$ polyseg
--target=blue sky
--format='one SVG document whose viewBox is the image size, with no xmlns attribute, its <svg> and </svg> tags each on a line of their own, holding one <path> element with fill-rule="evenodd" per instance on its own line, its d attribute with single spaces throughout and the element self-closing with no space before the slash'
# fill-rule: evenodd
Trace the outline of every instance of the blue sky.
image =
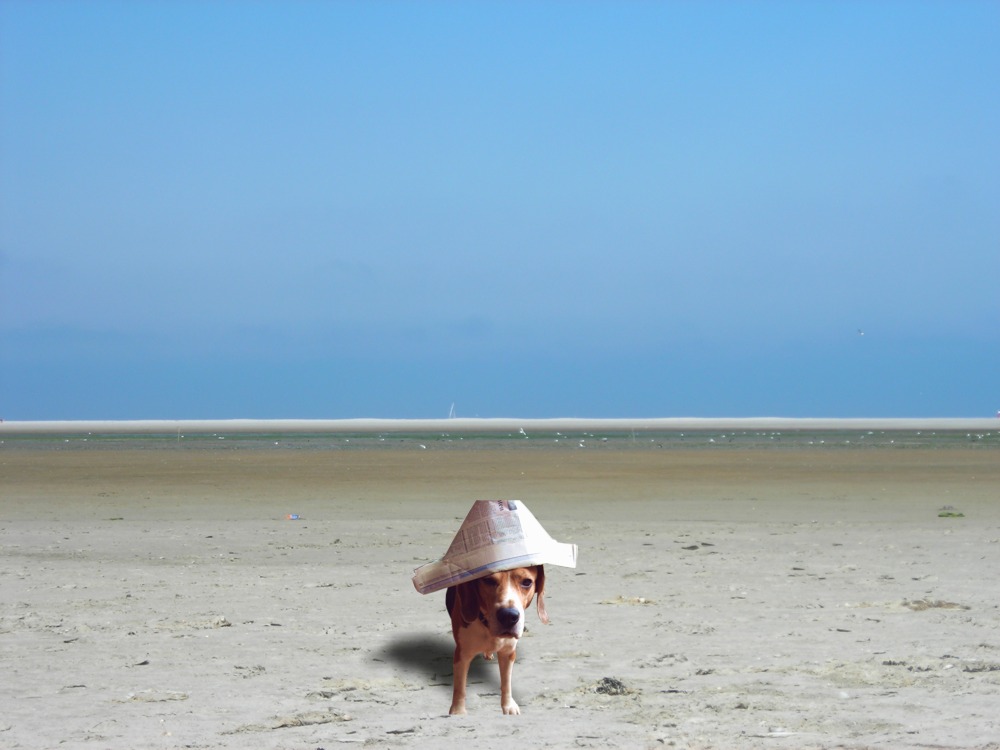
<svg viewBox="0 0 1000 750">
<path fill-rule="evenodd" d="M 460 416 L 989 416 L 1000 408 L 1000 9 L 996 2 L 420 2 L 67 2 L 8 0 L 0 4 L 0 418 L 13 419 L 445 417 L 452 402 Z"/>
</svg>

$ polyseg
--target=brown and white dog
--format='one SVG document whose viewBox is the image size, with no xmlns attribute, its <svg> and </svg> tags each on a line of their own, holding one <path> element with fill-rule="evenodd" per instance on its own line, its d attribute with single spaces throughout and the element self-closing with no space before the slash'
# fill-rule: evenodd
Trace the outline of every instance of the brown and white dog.
<svg viewBox="0 0 1000 750">
<path fill-rule="evenodd" d="M 526 611 L 537 594 L 537 614 L 543 623 L 549 623 L 543 600 L 544 582 L 544 567 L 539 565 L 500 572 L 448 588 L 446 595 L 446 605 L 452 621 L 452 630 L 456 645 L 453 659 L 454 671 L 453 699 L 449 714 L 466 714 L 466 681 L 471 662 L 479 652 L 489 661 L 496 653 L 499 661 L 501 692 L 501 706 L 503 714 L 520 714 L 519 706 L 512 697 L 511 678 L 517 644 L 524 630 Z"/>
</svg>

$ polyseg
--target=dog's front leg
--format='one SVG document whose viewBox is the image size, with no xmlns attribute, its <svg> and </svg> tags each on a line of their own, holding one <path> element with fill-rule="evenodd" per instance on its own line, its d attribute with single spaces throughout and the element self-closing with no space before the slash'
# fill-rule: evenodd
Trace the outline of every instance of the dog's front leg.
<svg viewBox="0 0 1000 750">
<path fill-rule="evenodd" d="M 512 697 L 512 671 L 516 656 L 515 648 L 508 649 L 503 649 L 498 652 L 498 659 L 500 674 L 501 698 L 501 706 L 503 714 L 508 715 L 516 715 L 520 713 L 519 707 Z"/>
<path fill-rule="evenodd" d="M 453 700 L 449 711 L 449 715 L 466 715 L 466 690 L 467 676 L 471 661 L 475 653 L 470 656 L 466 656 L 460 646 L 456 645 L 453 661 Z"/>
</svg>

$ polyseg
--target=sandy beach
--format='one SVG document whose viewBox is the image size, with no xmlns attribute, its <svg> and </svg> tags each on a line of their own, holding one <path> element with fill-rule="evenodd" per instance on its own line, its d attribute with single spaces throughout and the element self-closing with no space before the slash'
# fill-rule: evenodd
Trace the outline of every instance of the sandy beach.
<svg viewBox="0 0 1000 750">
<path fill-rule="evenodd" d="M 176 441 L 4 440 L 0 452 L 0 744 L 5 748 L 330 748 L 348 745 L 377 747 L 1000 748 L 1000 601 L 1000 446 L 959 440 L 939 448 L 925 443 L 742 445 L 591 439 L 444 441 L 246 441 L 205 438 L 193 445 Z M 555 539 L 580 545 L 577 569 L 550 568 L 547 578 L 548 627 L 531 613 L 513 677 L 522 716 L 500 715 L 496 666 L 478 660 L 471 675 L 468 717 L 449 717 L 452 645 L 443 592 L 421 597 L 410 583 L 413 569 L 442 555 L 472 502 L 480 498 L 521 498 Z"/>
</svg>

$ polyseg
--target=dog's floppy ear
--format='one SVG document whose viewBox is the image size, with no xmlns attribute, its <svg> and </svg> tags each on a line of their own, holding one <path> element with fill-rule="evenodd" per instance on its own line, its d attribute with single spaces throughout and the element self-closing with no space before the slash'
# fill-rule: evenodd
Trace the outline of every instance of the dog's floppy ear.
<svg viewBox="0 0 1000 750">
<path fill-rule="evenodd" d="M 480 613 L 480 607 L 478 585 L 477 581 L 465 582 L 467 583 L 458 584 L 455 588 L 460 609 L 460 613 L 463 623 L 468 624 L 478 620 Z"/>
<path fill-rule="evenodd" d="M 544 624 L 549 624 L 549 619 L 544 602 L 544 589 L 545 577 L 543 565 L 537 565 L 536 569 L 535 590 L 537 598 L 536 605 L 539 618 Z"/>
</svg>

